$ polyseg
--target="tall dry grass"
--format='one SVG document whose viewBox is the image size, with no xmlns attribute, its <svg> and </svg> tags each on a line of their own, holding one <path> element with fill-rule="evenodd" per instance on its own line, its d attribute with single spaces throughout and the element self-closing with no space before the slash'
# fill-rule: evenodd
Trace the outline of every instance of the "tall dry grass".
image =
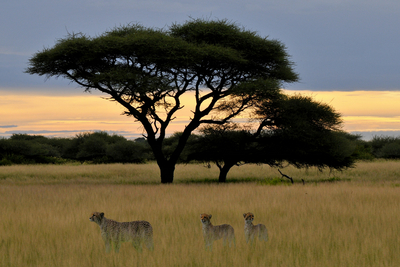
<svg viewBox="0 0 400 267">
<path fill-rule="evenodd" d="M 94 165 L 28 165 L 0 166 L 0 185 L 13 184 L 21 185 L 34 184 L 139 184 L 160 184 L 160 178 L 158 166 L 154 163 L 147 164 L 116 164 Z M 280 170 L 291 177 L 297 182 L 301 182 L 301 178 L 307 183 L 328 181 L 334 178 L 337 180 L 359 182 L 385 182 L 396 183 L 400 182 L 400 161 L 374 161 L 372 162 L 361 162 L 357 163 L 356 167 L 342 171 L 331 171 L 327 170 L 320 172 L 316 168 L 302 169 L 297 169 L 292 166 L 288 166 Z M 252 181 L 261 182 L 279 179 L 282 178 L 277 169 L 264 165 L 259 165 L 249 164 L 238 167 L 233 167 L 228 174 L 227 182 L 239 182 Z M 201 164 L 180 164 L 176 166 L 174 183 L 201 183 L 213 181 L 217 181 L 219 172 L 216 166 L 212 166 L 208 168 Z M 287 180 L 285 177 L 281 180 Z"/>
<path fill-rule="evenodd" d="M 175 185 L 159 185 L 158 170 L 154 164 L 138 165 L 101 165 L 51 166 L 45 165 L 0 167 L 0 266 L 329 266 L 397 266 L 400 262 L 399 222 L 400 190 L 400 161 L 382 161 L 366 163 L 358 163 L 357 167 L 343 172 L 321 173 L 312 169 L 306 171 L 288 167 L 281 171 L 299 181 L 304 178 L 307 182 L 304 186 L 300 183 L 271 186 L 266 182 L 281 177 L 276 170 L 264 166 L 250 165 L 232 169 L 227 179 L 236 182 L 223 185 L 206 182 L 218 178 L 217 168 L 205 168 L 200 165 L 177 165 Z M 104 211 L 106 217 L 119 221 L 148 220 L 154 226 L 155 251 L 136 252 L 131 244 L 124 242 L 119 253 L 106 254 L 99 227 L 88 220 L 92 211 Z M 213 252 L 205 251 L 201 230 L 200 213 L 211 213 L 213 224 L 229 223 L 234 227 L 236 235 L 236 248 L 224 248 L 221 241 L 215 243 Z M 255 223 L 263 223 L 268 227 L 270 240 L 266 243 L 258 243 L 253 247 L 246 246 L 244 238 L 244 221 L 242 214 L 249 211 L 255 214 Z M 346 182 L 326 183 L 331 179 Z M 246 184 L 237 181 L 256 181 Z"/>
<path fill-rule="evenodd" d="M 353 183 L 316 184 L 287 186 L 265 186 L 254 183 L 236 183 L 227 185 L 205 184 L 150 185 L 101 185 L 97 184 L 27 185 L 23 186 L 5 185 L 0 186 L 0 266 L 397 266 L 400 261 L 400 244 L 398 236 L 400 229 L 400 188 L 388 185 L 381 185 Z M 113 252 L 106 254 L 98 225 L 88 220 L 92 211 L 104 211 L 106 217 L 120 221 L 147 220 L 154 226 L 155 251 L 151 252 L 146 249 L 141 253 L 136 252 L 131 244 L 123 243 L 119 254 Z M 216 224 L 229 223 L 234 227 L 236 235 L 236 248 L 223 247 L 221 241 L 215 243 L 213 252 L 205 251 L 199 214 L 204 212 L 213 214 L 212 222 Z M 264 223 L 269 231 L 269 240 L 266 244 L 258 242 L 255 247 L 249 247 L 244 240 L 244 222 L 242 214 L 250 211 L 255 214 L 255 223 Z"/>
</svg>

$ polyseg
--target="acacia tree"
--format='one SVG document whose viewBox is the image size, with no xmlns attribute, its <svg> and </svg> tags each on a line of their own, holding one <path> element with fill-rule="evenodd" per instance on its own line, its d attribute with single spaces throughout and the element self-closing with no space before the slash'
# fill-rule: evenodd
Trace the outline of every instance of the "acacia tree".
<svg viewBox="0 0 400 267">
<path fill-rule="evenodd" d="M 58 40 L 54 47 L 45 49 L 37 53 L 30 59 L 26 73 L 49 77 L 62 77 L 78 84 L 87 91 L 96 90 L 109 95 L 109 99 L 117 102 L 125 108 L 125 114 L 132 117 L 142 124 L 145 135 L 160 169 L 161 183 L 172 183 L 176 163 L 191 133 L 198 127 L 205 124 L 223 124 L 279 89 L 283 82 L 295 82 L 298 78 L 293 69 L 284 45 L 278 41 L 265 38 L 225 20 L 207 21 L 198 19 L 188 21 L 182 24 L 174 24 L 167 29 L 146 28 L 140 25 L 121 26 L 95 37 L 89 37 L 83 34 L 70 34 L 65 38 Z M 173 152 L 168 155 L 163 154 L 163 145 L 168 127 L 182 107 L 181 96 L 190 91 L 194 92 L 195 104 L 190 121 L 185 127 Z"/>
<path fill-rule="evenodd" d="M 242 128 L 237 124 L 233 123 L 225 123 L 227 124 L 219 125 L 207 126 L 200 129 L 200 134 L 190 142 L 188 148 L 189 152 L 186 161 L 194 160 L 206 163 L 214 163 L 218 168 L 220 172 L 218 181 L 221 183 L 226 182 L 227 175 L 230 169 L 234 166 L 239 166 L 243 163 L 248 162 L 255 150 L 256 150 L 257 144 L 252 132 L 248 129 Z"/>
<path fill-rule="evenodd" d="M 201 134 L 190 146 L 191 153 L 188 159 L 215 163 L 220 170 L 219 182 L 225 182 L 229 171 L 232 167 L 247 163 L 267 164 L 271 166 L 281 166 L 284 161 L 299 168 L 307 167 L 328 168 L 340 170 L 352 166 L 355 160 L 352 156 L 355 149 L 354 137 L 340 130 L 341 124 L 340 115 L 329 105 L 315 101 L 311 97 L 299 95 L 290 96 L 279 94 L 274 97 L 260 102 L 253 106 L 253 118 L 257 124 L 253 130 L 241 128 L 236 125 L 209 126 L 201 129 Z"/>
<path fill-rule="evenodd" d="M 315 166 L 321 170 L 325 168 L 340 170 L 353 166 L 355 159 L 353 156 L 356 146 L 354 141 L 354 137 L 346 133 L 341 130 L 342 124 L 341 115 L 329 105 L 324 103 L 313 100 L 312 97 L 300 95 L 291 96 L 283 95 L 280 99 L 275 102 L 267 101 L 263 102 L 255 108 L 255 118 L 260 122 L 256 133 L 260 133 L 259 143 L 259 147 L 264 153 L 260 154 L 260 160 L 264 157 L 268 160 L 272 157 L 278 161 L 284 161 L 298 168 Z"/>
</svg>

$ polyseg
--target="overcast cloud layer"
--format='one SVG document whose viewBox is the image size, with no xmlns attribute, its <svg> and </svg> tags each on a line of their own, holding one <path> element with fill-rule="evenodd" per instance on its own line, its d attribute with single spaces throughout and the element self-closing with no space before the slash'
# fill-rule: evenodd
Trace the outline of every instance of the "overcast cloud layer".
<svg viewBox="0 0 400 267">
<path fill-rule="evenodd" d="M 79 0 L 37 0 L 2 1 L 0 12 L 0 90 L 28 90 L 35 91 L 67 86 L 77 93 L 82 92 L 65 80 L 51 79 L 45 82 L 43 77 L 33 76 L 23 73 L 32 54 L 45 48 L 53 46 L 56 40 L 66 36 L 68 32 L 80 32 L 93 36 L 119 25 L 137 21 L 147 27 L 164 27 L 175 22 L 181 23 L 190 18 L 226 19 L 236 22 L 247 29 L 256 31 L 262 36 L 280 40 L 287 46 L 301 79 L 300 83 L 287 85 L 287 89 L 332 90 L 400 90 L 400 0 L 313 0 L 307 1 L 285 0 L 208 1 L 170 0 L 147 0 L 139 1 L 117 0 L 111 1 Z"/>
</svg>

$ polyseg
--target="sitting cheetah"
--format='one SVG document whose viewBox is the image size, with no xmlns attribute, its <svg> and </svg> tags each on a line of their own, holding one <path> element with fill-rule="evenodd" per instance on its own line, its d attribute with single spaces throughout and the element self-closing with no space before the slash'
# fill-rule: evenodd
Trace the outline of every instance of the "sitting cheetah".
<svg viewBox="0 0 400 267">
<path fill-rule="evenodd" d="M 200 216 L 203 228 L 203 234 L 205 242 L 206 250 L 208 249 L 212 250 L 212 247 L 213 241 L 223 238 L 223 243 L 225 247 L 227 240 L 229 243 L 229 247 L 231 247 L 232 243 L 235 243 L 234 228 L 230 225 L 226 224 L 214 226 L 212 224 L 210 221 L 212 215 L 206 214 L 201 214 Z"/>
<path fill-rule="evenodd" d="M 152 251 L 154 249 L 153 238 L 153 231 L 152 227 L 150 223 L 146 221 L 118 222 L 104 217 L 104 213 L 94 212 L 89 219 L 93 222 L 97 223 L 100 227 L 102 237 L 105 243 L 106 248 L 106 252 L 110 252 L 112 244 L 114 246 L 115 252 L 119 252 L 121 242 L 132 241 L 134 248 L 140 251 L 142 250 L 142 243 L 144 243 L 148 249 Z"/>
<path fill-rule="evenodd" d="M 251 244 L 253 244 L 256 236 L 261 240 L 268 241 L 268 233 L 266 228 L 264 224 L 253 225 L 252 221 L 254 220 L 254 214 L 250 213 L 244 213 L 243 216 L 245 220 L 245 224 L 244 229 L 246 241 L 248 244 L 250 240 Z"/>
</svg>

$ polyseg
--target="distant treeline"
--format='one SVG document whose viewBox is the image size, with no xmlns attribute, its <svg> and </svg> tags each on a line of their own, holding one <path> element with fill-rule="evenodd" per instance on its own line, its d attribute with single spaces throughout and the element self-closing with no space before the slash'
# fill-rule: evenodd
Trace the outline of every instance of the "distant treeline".
<svg viewBox="0 0 400 267">
<path fill-rule="evenodd" d="M 60 164 L 69 162 L 110 163 L 142 163 L 151 158 L 151 152 L 146 140 L 142 137 L 135 140 L 127 140 L 125 137 L 117 135 L 110 135 L 105 132 L 95 132 L 93 133 L 82 133 L 77 135 L 73 138 L 49 138 L 39 135 L 13 134 L 9 139 L 0 139 L 0 165 L 22 164 L 51 163 Z"/>
<path fill-rule="evenodd" d="M 143 163 L 154 160 L 152 152 L 145 138 L 138 138 L 134 140 L 129 140 L 122 136 L 116 135 L 111 135 L 106 132 L 95 132 L 91 133 L 81 133 L 72 138 L 50 138 L 38 135 L 14 134 L 9 138 L 4 138 L 0 139 L 0 165 L 49 163 L 54 164 L 61 164 L 70 162 L 104 163 Z M 393 159 L 400 159 L 400 137 L 394 137 L 376 136 L 370 141 L 363 141 L 358 136 L 354 136 L 353 141 L 357 146 L 352 157 L 358 160 L 371 160 L 376 158 Z M 164 149 L 166 153 L 176 145 L 177 137 L 177 133 L 168 138 Z M 184 151 L 182 161 L 187 162 L 186 156 L 192 152 L 189 145 Z"/>
</svg>

